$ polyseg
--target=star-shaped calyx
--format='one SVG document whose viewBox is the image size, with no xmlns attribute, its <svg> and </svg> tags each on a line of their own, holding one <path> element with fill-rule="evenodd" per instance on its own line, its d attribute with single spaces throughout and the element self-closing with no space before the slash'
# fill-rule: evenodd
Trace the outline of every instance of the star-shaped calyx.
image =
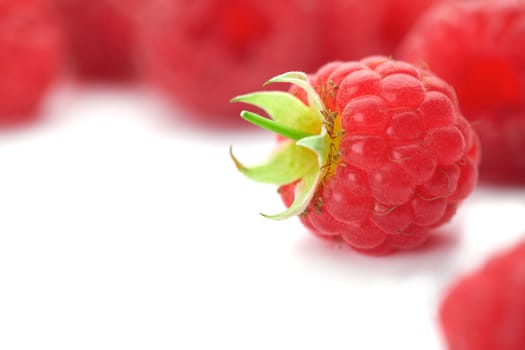
<svg viewBox="0 0 525 350">
<path fill-rule="evenodd" d="M 308 81 L 308 76 L 302 72 L 289 72 L 270 79 L 265 85 L 278 82 L 295 84 L 306 92 L 308 105 L 290 93 L 279 91 L 262 91 L 235 97 L 231 102 L 242 102 L 256 106 L 264 110 L 271 118 L 267 118 L 245 110 L 241 112 L 241 117 L 255 125 L 271 131 L 285 138 L 272 153 L 266 161 L 256 166 L 247 166 L 238 161 L 230 149 L 230 155 L 239 171 L 247 177 L 257 182 L 282 186 L 288 184 L 296 182 L 294 201 L 285 211 L 274 215 L 261 214 L 270 219 L 280 220 L 303 214 L 315 199 L 322 184 L 334 171 L 339 159 L 338 150 L 341 129 L 339 119 L 335 113 L 328 111 L 320 97 Z"/>
</svg>

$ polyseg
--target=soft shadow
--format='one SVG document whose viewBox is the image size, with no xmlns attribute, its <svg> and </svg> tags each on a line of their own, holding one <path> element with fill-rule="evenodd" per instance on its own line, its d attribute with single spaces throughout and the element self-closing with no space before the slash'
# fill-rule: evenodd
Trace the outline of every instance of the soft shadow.
<svg viewBox="0 0 525 350">
<path fill-rule="evenodd" d="M 342 270 L 343 273 L 366 277 L 372 276 L 380 278 L 384 277 L 403 276 L 418 274 L 429 274 L 438 276 L 446 276 L 454 267 L 453 254 L 458 247 L 459 239 L 457 227 L 447 226 L 447 228 L 434 231 L 431 236 L 424 244 L 413 250 L 393 252 L 387 255 L 375 256 L 361 253 L 347 246 L 344 242 L 324 240 L 317 238 L 310 234 L 305 235 L 297 242 L 296 251 L 298 257 L 305 260 L 309 265 L 314 264 L 318 267 Z"/>
</svg>

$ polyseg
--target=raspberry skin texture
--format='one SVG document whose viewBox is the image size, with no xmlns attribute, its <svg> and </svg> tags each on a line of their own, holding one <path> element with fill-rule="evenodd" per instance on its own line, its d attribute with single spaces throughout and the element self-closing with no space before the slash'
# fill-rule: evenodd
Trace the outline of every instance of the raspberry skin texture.
<svg viewBox="0 0 525 350">
<path fill-rule="evenodd" d="M 525 42 L 525 2 L 521 1 L 503 0 L 501 1 L 483 1 L 445 2 L 432 8 L 421 17 L 400 46 L 397 57 L 410 62 L 419 63 L 423 62 L 433 71 L 453 86 L 457 92 L 462 111 L 471 122 L 479 135 L 483 151 L 483 160 L 480 166 L 480 180 L 498 183 L 525 184 L 525 121 L 525 54 L 522 47 Z"/>
<path fill-rule="evenodd" d="M 144 55 L 145 73 L 149 81 L 173 103 L 189 112 L 195 120 L 219 127 L 223 125 L 228 127 L 242 125 L 235 116 L 241 111 L 240 107 L 229 102 L 232 97 L 241 93 L 260 88 L 262 81 L 283 71 L 294 69 L 312 70 L 319 65 L 316 50 L 317 36 L 313 13 L 302 0 L 199 0 L 190 2 L 178 0 L 152 6 L 157 20 L 144 29 L 144 42 L 142 46 Z"/>
<path fill-rule="evenodd" d="M 314 193 L 300 217 L 303 224 L 318 236 L 341 240 L 357 250 L 375 254 L 382 254 L 397 250 L 412 249 L 424 243 L 432 229 L 449 221 L 462 201 L 471 193 L 477 181 L 477 171 L 479 160 L 479 143 L 475 133 L 461 114 L 454 91 L 449 85 L 428 70 L 382 56 L 373 56 L 357 61 L 328 63 L 307 79 L 325 106 L 324 114 L 332 117 L 324 119 L 323 124 L 330 124 L 327 162 L 320 167 L 321 176 Z M 300 181 L 281 185 L 279 192 L 286 206 L 293 207 Z M 289 91 L 306 105 L 311 103 L 304 90 L 294 84 Z M 288 141 L 280 136 L 278 143 L 281 147 Z"/>
<path fill-rule="evenodd" d="M 330 86 L 334 86 L 335 98 L 331 107 L 340 117 L 345 132 L 340 141 L 341 161 L 338 165 L 333 176 L 326 181 L 319 194 L 318 203 L 324 203 L 320 208 L 316 208 L 316 202 L 312 204 L 308 213 L 301 218 L 320 235 L 339 236 L 351 246 L 361 249 L 373 248 L 383 251 L 414 248 L 424 242 L 428 235 L 429 229 L 441 225 L 451 218 L 446 213 L 455 211 L 457 206 L 472 190 L 476 182 L 478 158 L 470 155 L 478 147 L 474 133 L 470 129 L 460 130 L 459 123 L 464 119 L 459 109 L 452 89 L 441 81 L 445 87 L 437 86 L 431 82 L 438 79 L 429 72 L 399 61 L 394 61 L 384 57 L 371 57 L 360 61 L 360 68 L 354 67 L 346 74 L 340 75 L 339 70 L 344 70 L 346 63 L 330 64 L 329 71 L 321 67 L 318 74 L 312 76 L 312 84 L 320 94 L 331 95 Z M 377 241 L 364 246 L 360 239 L 362 232 L 372 232 Z M 329 83 L 334 78 L 338 83 Z"/>
<path fill-rule="evenodd" d="M 439 319 L 442 332 L 450 350 L 521 350 L 525 348 L 525 240 L 513 247 L 492 257 L 479 269 L 459 279 L 448 289 L 439 309 Z"/>
<path fill-rule="evenodd" d="M 132 81 L 138 77 L 137 49 L 139 30 L 139 14 L 143 14 L 142 10 L 144 6 L 137 0 L 52 0 L 60 19 L 62 29 L 65 34 L 68 53 L 71 68 L 76 77 L 83 80 L 124 81 Z"/>
<path fill-rule="evenodd" d="M 59 74 L 63 56 L 62 42 L 59 28 L 51 10 L 44 1 L 34 0 L 6 0 L 0 2 L 0 128 L 7 128 L 16 127 L 35 121 L 38 115 L 37 111 L 48 90 Z"/>
</svg>

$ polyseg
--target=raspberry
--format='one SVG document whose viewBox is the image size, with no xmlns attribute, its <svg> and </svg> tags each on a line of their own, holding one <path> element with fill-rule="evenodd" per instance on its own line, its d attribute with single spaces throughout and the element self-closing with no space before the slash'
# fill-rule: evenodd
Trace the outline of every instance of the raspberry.
<svg viewBox="0 0 525 350">
<path fill-rule="evenodd" d="M 440 0 L 379 0 L 383 4 L 379 7 L 383 8 L 385 12 L 380 28 L 379 38 L 381 45 L 381 52 L 388 54 L 392 54 L 419 17 L 429 8 L 434 4 L 440 2 Z"/>
<path fill-rule="evenodd" d="M 138 0 L 53 0 L 57 10 L 60 15 L 67 40 L 70 57 L 73 68 L 78 77 L 85 79 L 94 79 L 123 81 L 134 79 L 137 74 L 136 51 L 138 31 L 138 14 L 140 9 Z"/>
<path fill-rule="evenodd" d="M 369 5 L 363 6 L 362 0 L 317 0 L 316 2 L 319 19 L 319 30 L 323 39 L 317 45 L 322 48 L 317 54 L 322 57 L 319 64 L 334 60 L 352 60 L 381 51 L 382 45 L 378 39 L 384 13 L 384 9 L 379 3 L 385 0 L 373 0 Z"/>
<path fill-rule="evenodd" d="M 227 124 L 238 122 L 232 116 L 241 111 L 238 107 L 229 103 L 231 96 L 257 88 L 262 80 L 279 72 L 297 67 L 307 70 L 316 67 L 316 28 L 311 24 L 315 21 L 305 6 L 305 2 L 300 0 L 200 0 L 188 2 L 180 0 L 162 3 L 155 2 L 154 7 L 156 21 L 145 28 L 144 44 L 145 70 L 151 81 L 172 100 L 191 111 L 194 116 L 202 118 L 208 123 Z"/>
<path fill-rule="evenodd" d="M 482 180 L 505 182 L 515 182 L 525 184 L 525 137 L 525 55 L 522 46 L 525 41 L 525 32 L 522 27 L 525 22 L 525 1 L 494 1 L 447 2 L 432 8 L 418 22 L 402 44 L 399 50 L 399 57 L 404 60 L 415 62 L 425 62 L 431 70 L 455 87 L 459 98 L 461 108 L 465 115 L 473 124 L 479 135 L 483 151 L 483 160 L 480 166 L 480 175 Z"/>
<path fill-rule="evenodd" d="M 36 118 L 36 110 L 50 85 L 57 76 L 62 56 L 62 51 L 60 33 L 50 10 L 43 1 L 33 0 L 5 0 L 0 2 L 0 127 L 10 127 L 28 122 Z"/>
<path fill-rule="evenodd" d="M 334 60 L 352 60 L 373 54 L 392 55 L 399 44 L 421 13 L 439 0 L 368 0 L 365 6 L 361 0 L 319 0 L 315 2 L 319 7 L 318 12 L 320 19 L 319 30 L 322 34 L 322 39 L 319 45 L 324 49 L 320 51 L 324 54 L 322 62 L 326 62 Z"/>
<path fill-rule="evenodd" d="M 414 248 L 426 240 L 430 229 L 447 222 L 453 215 L 461 201 L 467 197 L 476 183 L 479 158 L 477 137 L 461 114 L 452 88 L 427 70 L 381 56 L 372 56 L 357 62 L 334 62 L 321 67 L 318 72 L 309 76 L 300 72 L 285 73 L 268 82 L 292 82 L 291 93 L 277 92 L 260 92 L 237 97 L 233 101 L 255 105 L 266 111 L 273 119 L 268 119 L 247 111 L 240 113 L 244 119 L 281 135 L 277 148 L 267 162 L 254 167 L 248 167 L 240 163 L 232 154 L 232 158 L 240 171 L 252 180 L 281 186 L 280 194 L 288 208 L 283 213 L 267 216 L 274 219 L 284 219 L 298 214 L 306 226 L 317 235 L 341 239 L 358 250 L 383 253 L 396 249 Z"/>
<path fill-rule="evenodd" d="M 450 350 L 521 350 L 525 348 L 525 240 L 516 246 L 489 259 L 482 268 L 458 280 L 448 291 L 439 309 L 440 324 Z"/>
</svg>

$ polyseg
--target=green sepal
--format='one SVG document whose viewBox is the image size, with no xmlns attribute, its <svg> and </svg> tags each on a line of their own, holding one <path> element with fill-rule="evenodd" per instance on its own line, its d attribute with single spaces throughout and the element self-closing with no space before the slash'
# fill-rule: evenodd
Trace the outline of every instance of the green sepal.
<svg viewBox="0 0 525 350">
<path fill-rule="evenodd" d="M 238 96 L 232 99 L 231 102 L 240 102 L 250 104 L 260 108 L 267 112 L 270 117 L 277 123 L 303 132 L 315 134 L 319 132 L 319 125 L 321 121 L 316 113 L 315 113 L 299 99 L 290 93 L 279 91 L 264 91 Z"/>
<path fill-rule="evenodd" d="M 290 83 L 298 86 L 302 88 L 306 92 L 308 97 L 308 101 L 311 106 L 315 108 L 315 112 L 319 115 L 319 120 L 323 120 L 322 119 L 321 111 L 325 110 L 324 105 L 319 96 L 315 90 L 309 82 L 307 74 L 303 72 L 292 71 L 277 76 L 267 81 L 264 85 L 265 86 L 269 84 L 278 82 L 283 83 Z"/>
<path fill-rule="evenodd" d="M 269 219 L 277 220 L 281 220 L 289 218 L 293 216 L 299 215 L 303 213 L 307 208 L 309 204 L 315 193 L 319 175 L 316 171 L 314 171 L 307 174 L 296 184 L 295 189 L 295 199 L 291 206 L 284 211 L 280 213 L 274 215 L 260 214 Z"/>
<path fill-rule="evenodd" d="M 280 220 L 304 213 L 316 195 L 317 190 L 324 178 L 330 171 L 332 141 L 325 124 L 328 115 L 325 107 L 320 97 L 310 83 L 307 75 L 302 72 L 288 72 L 275 77 L 267 81 L 264 85 L 272 83 L 291 83 L 301 88 L 306 92 L 308 100 L 308 106 L 289 93 L 277 92 L 258 92 L 236 97 L 231 101 L 252 104 L 265 110 L 273 119 L 268 119 L 257 114 L 245 111 L 240 114 L 243 118 L 256 125 L 288 138 L 287 142 L 281 143 L 279 147 L 265 163 L 252 167 L 247 167 L 242 164 L 234 157 L 230 147 L 230 156 L 241 173 L 249 178 L 258 182 L 280 185 L 290 184 L 296 182 L 294 200 L 290 207 L 280 213 L 274 215 L 260 214 L 267 218 L 275 220 Z"/>
<path fill-rule="evenodd" d="M 257 182 L 269 184 L 282 185 L 293 182 L 305 176 L 308 172 L 315 171 L 315 159 L 316 155 L 310 150 L 296 145 L 294 141 L 282 142 L 277 149 L 272 154 L 267 161 L 259 165 L 251 167 L 247 167 L 237 160 L 234 155 L 230 146 L 230 156 L 239 171 L 248 178 Z"/>
<path fill-rule="evenodd" d="M 246 111 L 241 111 L 241 117 L 251 123 L 255 125 L 285 137 L 296 141 L 306 137 L 312 136 L 312 134 L 288 127 L 277 122 L 254 113 Z"/>
<path fill-rule="evenodd" d="M 329 152 L 330 143 L 328 139 L 328 136 L 324 127 L 322 133 L 318 135 L 309 136 L 298 140 L 296 144 L 305 148 L 309 149 L 314 152 L 317 156 L 318 160 L 319 168 L 323 167 L 327 161 Z"/>
</svg>

